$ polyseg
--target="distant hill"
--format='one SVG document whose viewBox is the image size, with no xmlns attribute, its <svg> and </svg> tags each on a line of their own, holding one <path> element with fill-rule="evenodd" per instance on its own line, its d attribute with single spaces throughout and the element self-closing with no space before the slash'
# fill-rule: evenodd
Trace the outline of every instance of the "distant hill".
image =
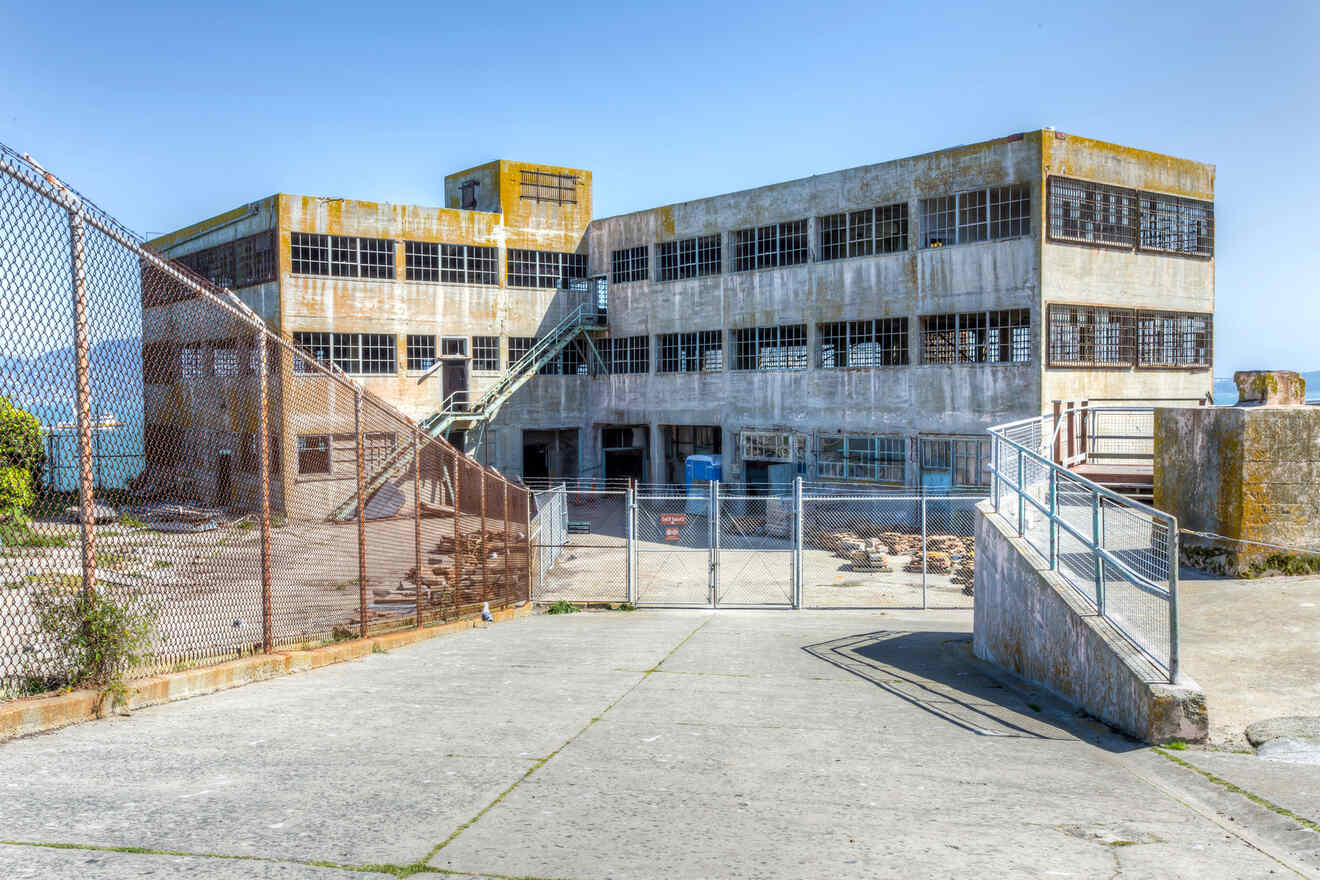
<svg viewBox="0 0 1320 880">
<path fill-rule="evenodd" d="M 58 410 L 61 404 L 71 403 L 75 394 L 74 359 L 72 348 L 50 350 L 31 357 L 13 356 L 0 356 L 0 393 L 24 407 L 53 407 Z M 142 344 L 140 338 L 105 339 L 93 345 L 89 353 L 93 397 L 111 406 L 115 400 L 133 404 L 141 399 L 142 392 Z"/>
</svg>

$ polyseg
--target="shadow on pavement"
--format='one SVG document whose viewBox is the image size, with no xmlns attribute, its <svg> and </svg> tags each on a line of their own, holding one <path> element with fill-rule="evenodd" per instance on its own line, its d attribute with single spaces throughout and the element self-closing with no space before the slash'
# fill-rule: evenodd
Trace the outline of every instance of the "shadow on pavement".
<svg viewBox="0 0 1320 880">
<path fill-rule="evenodd" d="M 1142 748 L 1139 743 L 1078 712 L 1068 704 L 1020 679 L 1008 684 L 987 672 L 983 664 L 970 654 L 971 638 L 966 632 L 879 631 L 849 636 L 803 647 L 808 654 L 867 681 L 886 692 L 958 728 L 978 736 L 1067 741 L 1084 739 L 1116 753 Z"/>
</svg>

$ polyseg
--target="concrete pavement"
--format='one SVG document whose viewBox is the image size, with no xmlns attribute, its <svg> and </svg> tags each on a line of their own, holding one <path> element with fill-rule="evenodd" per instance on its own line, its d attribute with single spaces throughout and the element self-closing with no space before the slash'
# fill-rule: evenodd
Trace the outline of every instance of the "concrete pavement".
<svg viewBox="0 0 1320 880">
<path fill-rule="evenodd" d="M 1249 756 L 1147 750 L 1040 693 L 1004 679 L 970 657 L 967 612 L 621 612 L 530 618 L 423 643 L 351 663 L 4 744 L 0 758 L 0 877 L 334 877 L 350 869 L 389 877 L 436 869 L 472 876 L 605 878 L 1030 876 L 1217 877 L 1320 876 L 1320 834 L 1306 822 L 1317 819 L 1320 768 L 1289 765 L 1290 774 Z M 75 847 L 112 847 L 175 853 L 118 852 Z"/>
</svg>

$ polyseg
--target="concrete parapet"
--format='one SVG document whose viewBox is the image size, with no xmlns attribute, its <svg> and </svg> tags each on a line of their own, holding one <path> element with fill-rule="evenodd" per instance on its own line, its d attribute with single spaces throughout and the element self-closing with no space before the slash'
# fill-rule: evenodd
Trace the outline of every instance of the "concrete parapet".
<svg viewBox="0 0 1320 880">
<path fill-rule="evenodd" d="M 1154 506 L 1176 516 L 1182 528 L 1222 535 L 1234 539 L 1306 548 L 1320 546 L 1320 406 L 1260 406 L 1161 408 L 1154 413 Z M 1189 535 L 1182 540 L 1187 550 L 1203 545 L 1224 552 L 1226 573 L 1240 573 L 1277 550 L 1250 545 L 1222 546 Z"/>
<path fill-rule="evenodd" d="M 1107 621 L 1099 617 L 1064 579 L 1048 569 L 986 501 L 977 506 L 974 629 L 974 654 L 1039 685 L 1125 733 L 1146 742 L 1203 741 L 1209 732 L 1204 692 L 1185 676 L 1176 686 L 1165 681 L 1162 673 Z"/>
</svg>

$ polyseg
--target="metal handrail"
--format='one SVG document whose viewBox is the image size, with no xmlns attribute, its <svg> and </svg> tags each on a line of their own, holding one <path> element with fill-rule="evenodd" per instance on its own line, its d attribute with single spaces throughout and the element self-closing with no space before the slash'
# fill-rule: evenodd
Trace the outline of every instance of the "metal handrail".
<svg viewBox="0 0 1320 880">
<path fill-rule="evenodd" d="M 1001 488 L 1016 496 L 1018 537 L 1025 537 L 1027 504 L 1046 518 L 1049 524 L 1049 569 L 1059 572 L 1059 532 L 1064 532 L 1089 551 L 1095 562 L 1094 604 L 1100 616 L 1105 618 L 1138 649 L 1167 670 L 1170 682 L 1176 682 L 1179 674 L 1178 591 L 1178 525 L 1176 517 L 1146 504 L 1136 501 L 1084 477 L 1054 461 L 1052 452 L 1061 420 L 1051 427 L 1052 414 L 1044 414 L 988 428 L 993 441 L 991 472 L 994 483 L 993 502 L 996 512 L 1001 512 Z M 1125 508 L 1167 525 L 1168 540 L 1163 561 L 1168 573 L 1168 588 L 1160 586 L 1103 546 L 1100 518 L 1102 501 L 1114 506 Z M 1146 594 L 1169 602 L 1169 655 L 1167 660 L 1158 656 L 1110 615 L 1106 607 L 1104 580 L 1107 572 L 1115 574 Z M 1060 514 L 1058 499 L 1061 478 L 1086 491 L 1091 499 L 1092 531 L 1088 536 Z M 1032 496 L 1024 476 L 1026 463 L 1045 470 L 1046 479 L 1032 484 L 1048 483 L 1048 504 Z M 1046 454 L 1008 436 L 1010 432 L 1028 426 L 1039 427 L 1039 439 L 1035 441 Z M 1154 407 L 1085 407 L 1088 412 L 1153 412 Z M 1016 461 L 1012 469 L 1001 457 L 1001 450 L 1007 450 Z"/>
</svg>

